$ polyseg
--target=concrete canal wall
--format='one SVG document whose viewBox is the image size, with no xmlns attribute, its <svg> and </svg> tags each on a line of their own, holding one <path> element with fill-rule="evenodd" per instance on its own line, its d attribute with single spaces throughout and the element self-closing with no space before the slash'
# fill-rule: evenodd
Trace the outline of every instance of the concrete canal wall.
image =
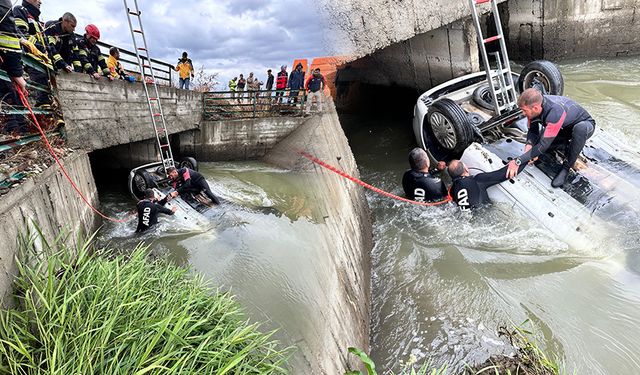
<svg viewBox="0 0 640 375">
<path fill-rule="evenodd" d="M 85 74 L 59 74 L 56 79 L 57 92 L 64 115 L 68 142 L 71 147 L 91 151 L 155 138 L 154 132 L 143 85 L 142 83 L 131 83 L 120 80 L 111 82 L 104 79 L 97 81 Z M 168 130 L 172 134 L 192 129 L 196 129 L 202 120 L 203 110 L 203 100 L 202 93 L 159 86 L 159 92 Z M 154 96 L 153 86 L 149 85 L 150 95 Z"/>
<path fill-rule="evenodd" d="M 3 234 L 0 238 L 0 297 L 5 307 L 12 302 L 7 298 L 11 288 L 12 279 L 17 273 L 15 258 L 17 247 L 17 240 L 19 233 L 24 233 L 26 229 L 33 229 L 32 221 L 37 223 L 47 239 L 55 239 L 63 230 L 67 230 L 70 234 L 68 238 L 69 243 L 75 245 L 78 233 L 90 234 L 96 227 L 99 219 L 81 199 L 62 173 L 57 165 L 53 165 L 39 175 L 28 179 L 5 195 L 0 198 L 0 225 Z M 63 164 L 78 187 L 94 206 L 98 205 L 98 195 L 87 153 L 82 151 L 77 151 L 64 158 Z"/>
<path fill-rule="evenodd" d="M 349 362 L 355 369 L 357 361 L 347 355 L 347 347 L 354 346 L 369 350 L 370 295 L 370 251 L 372 247 L 372 229 L 367 201 L 363 189 L 359 186 L 302 158 L 297 151 L 304 150 L 355 176 L 359 175 L 355 160 L 341 126 L 334 107 L 331 103 L 328 110 L 320 116 L 311 117 L 266 155 L 264 160 L 278 166 L 301 172 L 304 179 L 307 174 L 310 184 L 321 184 L 314 188 L 315 200 L 324 214 L 324 225 L 319 225 L 326 249 L 323 259 L 313 259 L 317 273 L 308 277 L 318 277 L 322 290 L 316 295 L 318 305 L 327 307 L 319 312 L 320 318 L 310 317 L 309 323 L 313 329 L 308 330 L 307 337 L 295 338 L 306 363 L 305 368 L 295 373 L 316 374 L 343 374 Z"/>
</svg>

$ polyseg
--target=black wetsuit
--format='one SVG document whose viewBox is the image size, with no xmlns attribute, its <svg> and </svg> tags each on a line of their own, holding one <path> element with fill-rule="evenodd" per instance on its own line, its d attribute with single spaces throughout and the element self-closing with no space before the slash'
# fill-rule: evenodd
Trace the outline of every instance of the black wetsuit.
<svg viewBox="0 0 640 375">
<path fill-rule="evenodd" d="M 173 211 L 163 206 L 168 202 L 166 196 L 163 200 L 157 201 L 146 199 L 139 201 L 137 205 L 138 217 L 138 225 L 136 231 L 136 233 L 145 231 L 158 222 L 158 214 L 161 213 L 169 215 L 173 215 Z"/>
<path fill-rule="evenodd" d="M 480 173 L 474 176 L 460 176 L 453 179 L 453 183 L 451 187 L 450 193 L 453 200 L 461 210 L 466 211 L 476 208 L 479 206 L 490 203 L 490 200 L 487 193 L 487 188 L 500 183 L 507 181 L 506 173 L 507 171 L 507 166 L 498 170 L 490 172 L 486 172 Z M 518 174 L 525 168 L 526 164 L 521 164 L 518 170 Z"/>
<path fill-rule="evenodd" d="M 181 168 L 177 170 L 178 174 L 177 180 L 173 182 L 173 186 L 180 195 L 189 193 L 196 195 L 202 191 L 216 204 L 220 204 L 220 200 L 213 194 L 205 178 L 198 172 L 188 168 Z"/>
<path fill-rule="evenodd" d="M 434 176 L 430 173 L 426 173 L 413 170 L 409 170 L 405 172 L 402 181 L 403 188 L 407 198 L 413 200 L 420 202 L 430 202 L 443 200 L 447 195 L 446 185 L 439 178 Z"/>
<path fill-rule="evenodd" d="M 574 101 L 562 96 L 544 95 L 542 105 L 542 113 L 529 124 L 529 130 L 527 134 L 527 144 L 534 146 L 530 150 L 519 157 L 523 164 L 549 150 L 562 148 L 566 153 L 566 158 L 565 166 L 570 169 L 575 163 L 587 140 L 595 131 L 595 121 L 587 111 Z"/>
</svg>

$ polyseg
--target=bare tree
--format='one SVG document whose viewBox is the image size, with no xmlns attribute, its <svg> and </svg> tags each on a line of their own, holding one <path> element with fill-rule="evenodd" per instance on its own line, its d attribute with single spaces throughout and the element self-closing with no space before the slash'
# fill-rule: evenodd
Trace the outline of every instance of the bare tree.
<svg viewBox="0 0 640 375">
<path fill-rule="evenodd" d="M 211 74 L 206 72 L 203 64 L 200 69 L 195 72 L 195 76 L 192 81 L 192 90 L 202 92 L 207 92 L 214 91 L 219 82 L 217 81 L 218 73 L 213 73 Z"/>
</svg>

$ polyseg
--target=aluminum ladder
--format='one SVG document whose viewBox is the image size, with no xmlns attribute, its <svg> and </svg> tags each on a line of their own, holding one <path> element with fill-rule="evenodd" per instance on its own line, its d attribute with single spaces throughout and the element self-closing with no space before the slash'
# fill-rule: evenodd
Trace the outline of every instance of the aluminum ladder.
<svg viewBox="0 0 640 375">
<path fill-rule="evenodd" d="M 475 27 L 479 46 L 486 74 L 487 84 L 488 82 L 493 101 L 494 109 L 497 116 L 509 111 L 517 107 L 517 94 L 513 79 L 508 55 L 497 4 L 497 0 L 469 0 L 472 11 L 473 22 Z M 491 10 L 493 14 L 497 33 L 495 36 L 484 38 L 480 23 L 479 6 L 485 3 L 491 3 Z M 500 47 L 500 51 L 492 54 L 496 60 L 496 68 L 494 71 L 491 67 L 486 46 L 490 43 L 498 40 Z"/>
<path fill-rule="evenodd" d="M 126 12 L 135 52 L 140 69 L 141 75 L 152 123 L 154 127 L 157 145 L 165 173 L 169 167 L 175 167 L 173 155 L 171 148 L 164 114 L 162 108 L 159 92 L 150 58 L 147 44 L 142 24 L 141 13 L 137 4 L 137 0 L 133 0 L 134 10 L 129 7 L 127 0 L 123 0 Z M 137 18 L 139 29 L 135 29 L 132 21 L 132 17 Z M 137 35 L 141 36 L 142 43 L 143 47 L 138 47 L 139 43 L 136 37 Z M 145 68 L 149 69 L 151 76 L 145 75 Z M 153 85 L 153 91 L 150 95 L 149 85 Z M 143 57 L 140 53 L 144 53 Z"/>
</svg>

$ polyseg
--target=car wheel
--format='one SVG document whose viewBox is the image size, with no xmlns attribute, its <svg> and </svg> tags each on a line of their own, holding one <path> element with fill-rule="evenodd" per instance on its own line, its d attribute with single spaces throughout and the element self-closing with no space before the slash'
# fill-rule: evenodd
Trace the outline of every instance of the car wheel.
<svg viewBox="0 0 640 375">
<path fill-rule="evenodd" d="M 429 109 L 426 118 L 426 125 L 428 129 L 429 135 L 433 138 L 435 146 L 447 154 L 454 157 L 463 152 L 474 140 L 474 132 L 473 127 L 467 114 L 459 105 L 450 99 L 444 98 L 433 103 Z"/>
<path fill-rule="evenodd" d="M 191 157 L 186 157 L 181 160 L 181 161 L 179 165 L 180 169 L 185 167 L 193 170 L 198 171 L 198 164 L 195 158 Z"/>
<path fill-rule="evenodd" d="M 549 61 L 543 60 L 539 60 L 528 63 L 523 69 L 519 76 L 517 85 L 520 93 L 529 88 L 536 88 L 544 94 L 555 95 L 562 95 L 564 87 L 564 83 L 562 75 L 556 65 Z"/>
<path fill-rule="evenodd" d="M 472 98 L 475 104 L 476 104 L 482 108 L 494 112 L 493 98 L 488 84 L 485 84 L 478 87 L 474 90 Z M 499 104 L 502 105 L 502 104 L 499 100 Z"/>
<path fill-rule="evenodd" d="M 139 170 L 134 173 L 132 184 L 132 193 L 140 199 L 143 199 L 145 195 L 145 189 L 152 188 L 156 186 L 155 181 L 151 175 L 145 170 Z"/>
</svg>

